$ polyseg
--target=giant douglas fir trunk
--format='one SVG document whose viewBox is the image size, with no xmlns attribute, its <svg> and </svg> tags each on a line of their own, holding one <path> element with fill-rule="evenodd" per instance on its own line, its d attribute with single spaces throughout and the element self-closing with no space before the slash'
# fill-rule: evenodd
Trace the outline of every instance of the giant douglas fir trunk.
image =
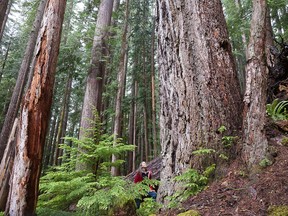
<svg viewBox="0 0 288 216">
<path fill-rule="evenodd" d="M 201 148 L 212 148 L 219 152 L 224 149 L 221 142 L 222 135 L 217 131 L 222 125 L 227 128 L 226 134 L 234 136 L 234 131 L 239 129 L 241 124 L 240 95 L 240 90 L 233 59 L 225 20 L 222 9 L 221 1 L 202 0 L 204 1 L 184 0 L 169 1 L 157 0 L 158 12 L 158 51 L 160 82 L 160 98 L 161 104 L 160 119 L 162 156 L 163 168 L 161 174 L 161 184 L 159 190 L 159 198 L 162 202 L 166 195 L 171 195 L 179 188 L 172 180 L 173 176 L 183 173 L 188 168 L 204 168 L 212 163 L 219 164 L 222 160 L 216 157 L 208 160 L 194 156 L 192 152 Z M 219 165 L 217 169 L 218 174 L 224 174 L 225 170 Z"/>
</svg>

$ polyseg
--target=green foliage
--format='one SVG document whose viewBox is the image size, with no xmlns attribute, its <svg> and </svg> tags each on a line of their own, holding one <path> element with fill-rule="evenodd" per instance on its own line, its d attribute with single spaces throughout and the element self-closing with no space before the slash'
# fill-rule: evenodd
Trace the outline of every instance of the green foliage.
<svg viewBox="0 0 288 216">
<path fill-rule="evenodd" d="M 221 134 L 227 130 L 227 128 L 223 125 L 221 126 L 220 127 L 218 130 Z"/>
<path fill-rule="evenodd" d="M 72 203 L 77 204 L 77 211 L 81 212 L 81 215 L 113 215 L 114 209 L 123 207 L 127 202 L 132 201 L 143 192 L 147 193 L 149 186 L 145 183 L 135 185 L 120 177 L 111 177 L 110 172 L 111 166 L 119 166 L 124 162 L 119 160 L 114 163 L 110 162 L 112 154 L 117 155 L 133 150 L 135 146 L 124 144 L 121 139 L 114 140 L 114 136 L 110 136 L 105 134 L 101 135 L 101 129 L 96 117 L 96 127 L 91 129 L 87 130 L 87 134 L 94 134 L 94 136 L 87 137 L 80 140 L 73 137 L 68 137 L 65 139 L 73 143 L 71 146 L 64 144 L 60 147 L 65 151 L 63 158 L 64 163 L 60 167 L 54 168 L 41 178 L 40 185 L 40 194 L 38 204 L 39 211 L 42 209 L 51 209 L 51 211 L 67 210 Z M 89 169 L 78 172 L 74 171 L 76 162 L 82 162 L 96 168 L 92 169 L 94 170 Z M 149 184 L 156 184 L 150 180 Z"/>
<path fill-rule="evenodd" d="M 244 178 L 249 176 L 248 175 L 244 170 L 240 170 L 237 172 L 237 176 L 238 175 Z"/>
<path fill-rule="evenodd" d="M 113 215 L 113 211 L 118 208 L 122 208 L 128 203 L 134 200 L 136 197 L 145 196 L 149 190 L 149 185 L 154 185 L 159 183 L 156 181 L 143 181 L 143 183 L 133 184 L 122 177 L 113 177 L 109 175 L 100 176 L 96 180 L 94 175 L 90 173 L 78 172 L 73 172 L 59 171 L 49 172 L 45 176 L 41 178 L 40 187 L 40 194 L 38 204 L 38 209 L 39 215 L 45 215 L 43 212 L 47 213 L 46 215 L 69 215 L 60 210 L 67 210 L 71 204 L 77 204 L 77 212 L 81 215 Z"/>
<path fill-rule="evenodd" d="M 288 146 L 288 137 L 284 137 L 281 141 L 281 144 L 285 146 Z"/>
<path fill-rule="evenodd" d="M 137 215 L 142 216 L 150 216 L 157 213 L 158 211 L 162 206 L 162 205 L 151 198 L 146 198 L 145 197 L 144 202 L 141 203 L 140 207 L 137 211 Z"/>
<path fill-rule="evenodd" d="M 113 209 L 125 206 L 123 205 L 129 201 L 134 199 L 133 195 L 130 191 L 129 183 L 120 177 L 105 176 L 107 177 L 100 177 L 98 180 L 87 194 L 80 199 L 77 205 L 79 207 L 79 211 L 81 211 L 83 215 L 110 215 L 113 213 Z"/>
<path fill-rule="evenodd" d="M 195 195 L 203 190 L 207 186 L 209 178 L 214 171 L 215 171 L 216 166 L 217 165 L 213 164 L 211 166 L 207 167 L 203 173 L 202 174 L 198 171 L 194 169 L 189 169 L 181 175 L 174 177 L 174 181 L 180 184 L 182 188 L 182 189 L 177 191 L 176 193 L 166 199 L 169 201 L 169 208 L 173 208 L 178 207 L 179 203 L 183 202 L 184 201 L 189 197 Z"/>
<path fill-rule="evenodd" d="M 4 212 L 0 212 L 0 216 L 4 216 Z"/>
<path fill-rule="evenodd" d="M 47 208 L 38 207 L 36 211 L 37 215 L 40 216 L 52 216 L 50 215 L 57 216 L 81 216 L 81 214 L 74 213 L 57 210 L 55 210 Z"/>
<path fill-rule="evenodd" d="M 273 164 L 273 162 L 267 158 L 265 158 L 261 160 L 259 164 L 260 166 L 264 168 Z"/>
<path fill-rule="evenodd" d="M 192 154 L 197 155 L 202 155 L 214 153 L 217 152 L 213 149 L 205 149 L 201 148 L 198 150 L 196 150 L 192 152 Z"/>
<path fill-rule="evenodd" d="M 190 210 L 185 212 L 184 212 L 177 215 L 178 216 L 200 216 L 199 212 L 195 210 Z"/>
<path fill-rule="evenodd" d="M 76 163 L 76 160 L 89 165 L 92 167 L 97 161 L 101 160 L 102 162 L 99 168 L 103 171 L 107 170 L 110 166 L 119 166 L 125 161 L 119 160 L 113 163 L 110 162 L 110 158 L 113 154 L 116 155 L 120 155 L 125 152 L 133 150 L 135 147 L 134 145 L 130 145 L 124 144 L 120 138 L 119 138 L 114 141 L 114 135 L 107 135 L 105 134 L 100 136 L 97 143 L 94 138 L 85 138 L 81 140 L 71 137 L 64 138 L 73 142 L 75 146 L 78 146 L 78 148 L 71 147 L 65 144 L 61 145 L 61 147 L 66 153 L 70 155 L 75 155 L 65 162 L 70 167 L 74 167 Z"/>
<path fill-rule="evenodd" d="M 269 206 L 268 211 L 268 215 L 271 216 L 283 216 L 288 215 L 288 207 L 287 205 L 283 205 L 281 206 Z"/>
<path fill-rule="evenodd" d="M 239 137 L 237 136 L 223 136 L 222 139 L 222 144 L 223 144 L 225 148 L 230 148 L 237 139 L 239 139 Z"/>
<path fill-rule="evenodd" d="M 219 158 L 220 158 L 227 161 L 229 160 L 229 157 L 226 155 L 222 153 L 223 154 L 219 154 Z"/>
<path fill-rule="evenodd" d="M 52 171 L 54 172 L 49 172 L 44 176 L 40 180 L 40 195 L 38 201 L 38 207 L 43 208 L 47 208 L 55 210 L 64 210 L 68 209 L 69 205 L 73 203 L 78 201 L 89 189 L 94 183 L 95 179 L 92 174 L 86 174 L 82 172 L 69 172 L 58 170 Z"/>
<path fill-rule="evenodd" d="M 275 99 L 271 104 L 267 104 L 266 109 L 267 114 L 274 120 L 287 120 L 288 118 L 288 114 L 286 106 L 288 105 L 288 101 L 279 101 L 279 99 Z"/>
</svg>

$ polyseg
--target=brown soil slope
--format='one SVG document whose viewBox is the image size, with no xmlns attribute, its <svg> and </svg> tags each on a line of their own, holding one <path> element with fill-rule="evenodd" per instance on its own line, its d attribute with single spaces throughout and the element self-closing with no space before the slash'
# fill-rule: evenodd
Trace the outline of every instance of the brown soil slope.
<svg viewBox="0 0 288 216">
<path fill-rule="evenodd" d="M 220 180 L 213 182 L 207 189 L 196 196 L 192 197 L 182 204 L 183 208 L 181 211 L 169 211 L 163 212 L 159 215 L 177 215 L 178 213 L 187 211 L 191 209 L 197 210 L 202 216 L 249 216 L 261 216 L 270 215 L 269 212 L 273 206 L 279 206 L 288 205 L 288 147 L 282 144 L 281 145 L 282 136 L 277 136 L 279 137 L 270 139 L 270 144 L 269 148 L 273 150 L 273 164 L 267 167 L 259 168 L 254 175 L 248 176 L 243 167 L 238 161 L 231 165 L 230 171 L 226 177 Z M 282 213 L 276 215 L 287 216 L 288 213 Z"/>
</svg>

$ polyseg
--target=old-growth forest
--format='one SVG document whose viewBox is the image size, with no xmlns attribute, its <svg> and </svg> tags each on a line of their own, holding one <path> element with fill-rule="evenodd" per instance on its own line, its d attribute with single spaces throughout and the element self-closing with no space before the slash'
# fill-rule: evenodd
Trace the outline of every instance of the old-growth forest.
<svg viewBox="0 0 288 216">
<path fill-rule="evenodd" d="M 152 215 L 207 216 L 217 215 L 262 216 L 288 215 L 288 38 L 288 0 L 73 0 L 0 0 L 0 215 L 21 216 L 135 215 L 144 216 Z"/>
</svg>

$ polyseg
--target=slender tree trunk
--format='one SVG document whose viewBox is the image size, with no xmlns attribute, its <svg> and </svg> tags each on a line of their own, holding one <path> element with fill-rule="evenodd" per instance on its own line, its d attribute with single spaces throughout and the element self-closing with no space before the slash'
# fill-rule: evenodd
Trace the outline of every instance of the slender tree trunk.
<svg viewBox="0 0 288 216">
<path fill-rule="evenodd" d="M 42 156 L 49 119 L 49 115 L 52 102 L 52 98 L 55 75 L 59 50 L 62 26 L 65 11 L 66 1 L 62 0 L 49 0 L 46 6 L 41 27 L 37 41 L 36 54 L 36 61 L 31 86 L 29 87 L 22 104 L 22 108 L 19 123 L 19 131 L 16 143 L 16 152 L 12 178 L 8 201 L 9 205 L 6 210 L 6 214 L 15 215 L 35 215 L 39 183 Z"/>
<path fill-rule="evenodd" d="M 148 161 L 149 151 L 150 150 L 148 142 L 148 122 L 147 117 L 148 119 L 147 106 L 147 88 L 149 88 L 149 86 L 147 84 L 147 80 L 146 61 L 146 45 L 144 41 L 143 52 L 143 77 L 143 86 L 144 92 L 143 115 L 143 139 L 144 143 L 142 152 L 143 154 L 143 158 L 142 160 Z M 145 13 L 144 16 L 145 18 Z M 145 150 L 145 155 L 144 153 Z"/>
<path fill-rule="evenodd" d="M 51 120 L 49 124 L 50 128 L 50 131 L 48 137 L 46 139 L 45 147 L 46 147 L 44 151 L 44 155 L 43 170 L 45 171 L 49 165 L 51 160 L 50 158 L 51 158 L 52 151 L 53 135 L 55 130 L 56 124 L 56 118 L 51 118 Z"/>
<path fill-rule="evenodd" d="M 201 148 L 212 148 L 219 152 L 224 151 L 221 141 L 222 136 L 217 130 L 222 126 L 226 127 L 226 134 L 231 135 L 241 127 L 241 103 L 240 90 L 228 35 L 227 28 L 220 0 L 204 0 L 200 1 L 182 0 L 173 1 L 157 0 L 158 18 L 158 47 L 161 103 L 160 130 L 163 168 L 161 172 L 161 184 L 158 191 L 158 199 L 164 202 L 164 197 L 174 194 L 178 187 L 171 179 L 176 175 L 183 173 L 188 168 L 203 169 L 215 162 L 217 165 L 216 175 L 225 175 L 227 170 L 220 158 L 212 155 L 193 156 L 192 152 Z"/>
<path fill-rule="evenodd" d="M 69 100 L 71 91 L 72 83 L 72 75 L 70 74 L 68 78 L 66 83 L 65 94 L 62 105 L 60 118 L 56 141 L 56 146 L 55 161 L 55 165 L 60 165 L 60 161 L 59 157 L 61 156 L 61 150 L 59 147 L 59 145 L 64 143 L 63 137 L 65 137 L 66 128 L 67 124 L 67 117 L 69 106 Z"/>
<path fill-rule="evenodd" d="M 265 51 L 266 21 L 266 0 L 253 0 L 253 8 L 250 32 L 250 39 L 247 51 L 246 80 L 246 89 L 244 98 L 243 129 L 243 140 L 244 144 L 243 149 L 243 156 L 245 161 L 250 167 L 258 164 L 265 156 L 268 144 L 265 132 L 266 112 L 267 88 L 267 73 Z"/>
<path fill-rule="evenodd" d="M 0 43 L 2 40 L 3 34 L 7 19 L 8 15 L 9 14 L 12 2 L 11 0 L 10 2 L 10 6 L 8 6 L 9 0 L 1 0 L 0 3 Z"/>
<path fill-rule="evenodd" d="M 125 57 L 128 45 L 127 42 L 128 21 L 129 15 L 129 0 L 126 0 L 126 4 L 125 21 L 122 38 L 121 52 L 120 57 L 120 62 L 118 76 L 117 81 L 118 79 L 118 88 L 116 98 L 115 112 L 114 131 L 114 144 L 112 145 L 116 146 L 117 144 L 117 138 L 119 137 L 121 128 L 122 100 L 123 99 L 124 89 L 125 78 L 126 70 L 125 65 L 126 67 Z M 120 174 L 118 168 L 114 166 L 112 166 L 111 171 L 112 176 L 116 176 Z M 117 158 L 117 156 L 116 155 L 112 155 L 112 163 L 116 162 Z"/>
<path fill-rule="evenodd" d="M 144 103 L 143 110 L 143 128 L 144 132 L 143 137 L 144 141 L 145 153 L 144 160 L 148 162 L 149 160 L 149 154 L 150 150 L 148 140 L 148 122 L 147 117 L 148 119 L 147 114 L 147 107 L 146 103 Z"/>
<path fill-rule="evenodd" d="M 4 71 L 5 67 L 8 57 L 9 51 L 10 51 L 11 41 L 9 41 L 6 52 L 5 53 L 4 61 L 3 62 L 0 73 L 0 84 L 1 82 Z"/>
<path fill-rule="evenodd" d="M 245 58 L 247 57 L 238 57 L 238 66 L 237 75 L 238 77 L 241 90 L 241 94 L 243 95 L 245 90 L 245 68 L 241 65 L 245 65 Z M 243 49 L 245 55 L 247 51 L 247 39 L 245 33 L 245 31 L 242 26 L 240 29 L 241 33 L 241 37 L 243 45 Z M 239 12 L 241 13 L 240 18 L 243 18 L 242 10 L 242 5 L 240 0 L 235 0 L 235 4 Z"/>
<path fill-rule="evenodd" d="M 14 161 L 15 147 L 15 139 L 17 131 L 17 129 L 18 119 L 16 118 L 14 122 L 13 128 L 12 128 L 8 142 L 7 148 L 6 148 L 1 162 L 0 169 L 0 211 L 4 211 L 5 209 L 6 204 L 9 191 L 9 182 Z"/>
<path fill-rule="evenodd" d="M 50 153 L 50 160 L 49 158 L 50 163 L 48 163 L 52 166 L 55 165 L 56 162 L 54 161 L 56 160 L 55 155 L 56 149 L 57 128 L 59 127 L 60 121 L 59 122 L 60 117 L 56 116 L 56 113 L 58 113 L 58 110 L 57 110 L 54 116 L 55 116 L 56 125 L 54 125 L 53 132 L 51 139 L 51 147 L 52 149 Z"/>
<path fill-rule="evenodd" d="M 129 144 L 131 144 L 135 145 L 134 140 L 134 130 L 135 132 L 136 128 L 134 128 L 134 119 L 135 97 L 135 78 L 133 78 L 131 94 L 130 112 L 129 119 L 129 123 L 128 140 Z M 128 173 L 130 173 L 134 171 L 133 168 L 133 164 L 134 162 L 133 157 L 133 153 L 136 150 L 132 150 L 134 151 L 132 152 L 129 152 L 128 167 Z"/>
<path fill-rule="evenodd" d="M 273 45 L 274 44 L 273 40 L 274 36 L 273 35 L 273 31 L 271 23 L 270 9 L 267 6 L 266 19 L 266 33 L 265 46 L 265 50 L 267 66 L 272 67 L 273 62 L 272 64 L 271 60 L 272 56 L 270 50 L 270 49 Z"/>
<path fill-rule="evenodd" d="M 20 106 L 20 102 L 22 97 L 24 88 L 26 81 L 27 76 L 29 72 L 29 68 L 32 57 L 36 42 L 38 33 L 40 28 L 41 22 L 43 16 L 44 10 L 47 0 L 42 0 L 39 5 L 38 11 L 35 20 L 33 24 L 33 29 L 31 32 L 30 36 L 25 52 L 18 75 L 18 76 L 10 102 L 9 106 L 2 129 L 0 137 L 0 159 L 2 159 L 3 155 L 12 126 L 11 122 L 14 122 L 18 112 Z"/>
<path fill-rule="evenodd" d="M 134 129 L 133 134 L 133 143 L 136 147 L 137 145 L 137 152 L 139 149 L 139 141 L 138 144 L 136 140 L 137 138 L 137 103 L 136 99 L 138 94 L 138 84 L 136 80 L 134 82 L 134 92 L 135 90 L 134 95 L 135 95 L 134 104 L 134 109 L 133 113 L 134 111 L 133 126 Z M 133 173 L 136 169 L 136 149 L 134 149 L 133 152 L 133 165 L 132 167 Z"/>
<path fill-rule="evenodd" d="M 83 106 L 81 118 L 81 127 L 79 137 L 79 139 L 83 139 L 86 136 L 93 136 L 93 134 L 87 134 L 87 130 L 95 127 L 94 123 L 95 121 L 95 111 L 97 110 L 99 116 L 101 116 L 102 100 L 103 87 L 103 83 L 105 75 L 105 61 L 102 60 L 105 56 L 107 47 L 106 43 L 109 32 L 107 27 L 111 24 L 111 20 L 113 5 L 113 0 L 102 0 L 99 9 L 94 38 L 93 42 L 92 53 L 91 66 L 88 74 Z M 83 164 L 78 161 L 76 165 L 76 170 L 91 169 L 87 164 Z"/>
</svg>

